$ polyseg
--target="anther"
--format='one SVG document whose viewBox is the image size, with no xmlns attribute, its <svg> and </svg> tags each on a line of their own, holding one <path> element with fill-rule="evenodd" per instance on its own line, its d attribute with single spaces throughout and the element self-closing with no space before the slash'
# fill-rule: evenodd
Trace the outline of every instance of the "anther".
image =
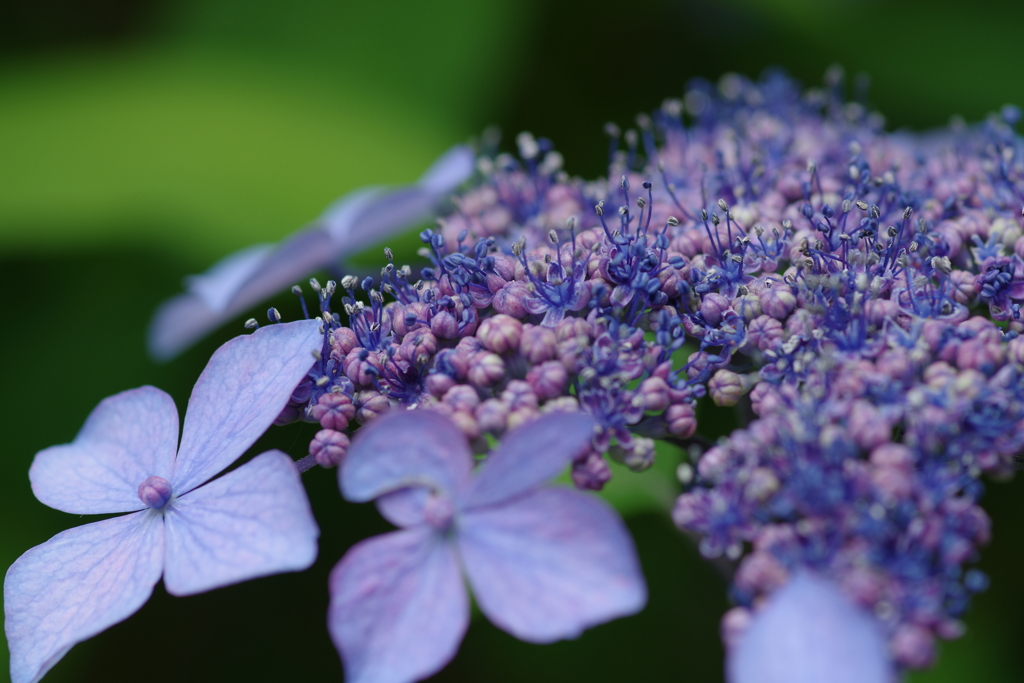
<svg viewBox="0 0 1024 683">
<path fill-rule="evenodd" d="M 273 323 L 280 323 L 282 318 L 279 312 L 275 307 L 271 307 L 267 312 L 268 319 Z"/>
<path fill-rule="evenodd" d="M 385 247 L 384 250 L 384 254 L 387 261 L 391 262 L 394 260 L 394 256 L 392 251 L 389 247 Z"/>
<path fill-rule="evenodd" d="M 672 227 L 676 227 L 680 224 L 679 220 L 674 216 L 669 216 L 667 220 L 667 224 Z"/>
<path fill-rule="evenodd" d="M 244 324 L 245 329 L 257 329 L 259 326 L 258 321 L 254 318 L 249 318 Z"/>
</svg>

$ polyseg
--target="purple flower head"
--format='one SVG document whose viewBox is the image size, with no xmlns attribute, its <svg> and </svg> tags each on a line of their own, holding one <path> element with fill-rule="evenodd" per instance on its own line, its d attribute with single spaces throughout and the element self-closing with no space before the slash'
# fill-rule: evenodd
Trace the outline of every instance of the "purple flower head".
<svg viewBox="0 0 1024 683">
<path fill-rule="evenodd" d="M 163 361 L 172 358 L 219 325 L 313 272 L 415 223 L 429 213 L 439 201 L 471 176 L 474 166 L 474 153 L 466 146 L 456 146 L 435 162 L 416 183 L 391 189 L 370 187 L 352 192 L 331 205 L 314 224 L 290 236 L 278 245 L 264 244 L 253 245 L 223 259 L 203 274 L 187 279 L 187 292 L 163 303 L 154 315 L 149 332 L 150 354 Z"/>
<path fill-rule="evenodd" d="M 11 652 L 11 676 L 14 683 L 37 682 L 70 648 L 130 616 L 145 603 L 162 574 L 168 593 L 183 597 L 264 575 L 308 568 L 316 558 L 318 530 L 292 459 L 277 450 L 264 453 L 225 476 L 207 483 L 246 451 L 274 421 L 311 364 L 311 352 L 320 346 L 322 335 L 315 320 L 267 327 L 224 344 L 213 356 L 194 387 L 178 448 L 178 414 L 173 400 L 158 388 L 142 387 L 107 398 L 92 412 L 74 442 L 38 452 L 30 471 L 33 492 L 42 503 L 72 514 L 132 513 L 69 529 L 25 553 L 9 568 L 4 585 L 5 629 Z"/>
<path fill-rule="evenodd" d="M 595 423 L 583 413 L 549 413 L 506 435 L 500 447 L 473 473 L 473 457 L 460 430 L 447 418 L 429 411 L 395 411 L 359 432 L 340 470 L 340 484 L 346 499 L 359 502 L 376 499 L 382 515 L 402 529 L 356 544 L 331 572 L 329 629 L 345 663 L 347 680 L 357 683 L 414 681 L 429 676 L 443 667 L 454 655 L 469 623 L 469 603 L 462 576 L 469 582 L 482 612 L 495 624 L 520 639 L 541 644 L 578 636 L 585 628 L 639 611 L 646 601 L 646 590 L 631 540 L 616 514 L 603 502 L 575 490 L 541 486 L 588 448 Z"/>
<path fill-rule="evenodd" d="M 885 636 L 872 615 L 848 601 L 835 584 L 802 570 L 771 597 L 766 607 L 754 616 L 729 653 L 726 664 L 728 683 L 889 683 L 893 677 Z"/>
</svg>

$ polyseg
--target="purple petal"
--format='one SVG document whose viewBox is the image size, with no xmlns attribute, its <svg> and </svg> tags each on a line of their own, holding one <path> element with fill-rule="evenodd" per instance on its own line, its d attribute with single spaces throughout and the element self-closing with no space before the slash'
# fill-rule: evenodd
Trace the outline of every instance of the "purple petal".
<svg viewBox="0 0 1024 683">
<path fill-rule="evenodd" d="M 541 643 L 577 637 L 585 628 L 640 611 L 646 602 L 646 587 L 630 536 L 616 513 L 600 499 L 566 488 L 544 488 L 504 506 L 476 509 L 463 515 L 458 528 L 458 545 L 465 569 L 479 606 L 493 623 L 522 640 Z"/>
<path fill-rule="evenodd" d="M 589 445 L 595 422 L 586 413 L 550 413 L 530 422 L 504 436 L 499 448 L 486 459 L 479 469 L 475 480 L 463 500 L 463 508 L 491 505 L 510 499 L 540 485 L 561 473 L 575 457 L 581 454 Z"/>
<path fill-rule="evenodd" d="M 396 526 L 403 527 L 413 526 L 424 523 L 424 509 L 431 492 L 425 487 L 410 487 L 401 489 L 383 495 L 377 498 L 375 502 L 378 509 L 383 517 Z"/>
<path fill-rule="evenodd" d="M 243 249 L 224 258 L 213 266 L 204 274 L 186 277 L 187 290 L 201 299 L 211 311 L 223 312 L 229 303 L 234 293 L 261 268 L 274 248 L 273 244 L 257 244 Z"/>
<path fill-rule="evenodd" d="M 766 608 L 755 617 L 725 662 L 729 683 L 889 683 L 893 678 L 885 639 L 874 617 L 847 600 L 833 583 L 803 571 L 772 596 Z"/>
<path fill-rule="evenodd" d="M 189 293 L 170 300 L 160 306 L 151 323 L 148 335 L 149 352 L 157 359 L 166 360 L 174 357 L 217 326 L 319 269 L 373 244 L 427 217 L 440 200 L 473 174 L 475 155 L 469 147 L 457 146 L 446 153 L 414 184 L 389 190 L 377 187 L 361 188 L 337 201 L 313 224 L 287 238 L 278 246 L 259 245 L 245 249 L 220 261 L 204 274 L 188 279 Z"/>
<path fill-rule="evenodd" d="M 279 451 L 271 451 L 260 455 L 237 469 L 173 501 L 166 508 L 167 541 L 165 585 L 169 593 L 180 596 L 194 594 L 257 577 L 288 571 L 304 570 L 316 560 L 319 532 L 297 469 L 292 459 Z"/>
<path fill-rule="evenodd" d="M 237 337 L 224 344 L 213 355 L 194 387 L 185 418 L 180 445 L 171 480 L 174 492 L 180 495 L 203 483 L 224 469 L 245 452 L 275 420 L 285 406 L 298 383 L 303 379 L 313 363 L 312 352 L 322 348 L 321 321 L 314 319 L 290 323 L 265 326 L 248 335 Z"/>
<path fill-rule="evenodd" d="M 69 529 L 25 553 L 8 570 L 4 585 L 5 630 L 11 654 L 10 667 L 12 683 L 35 683 L 75 645 L 99 633 L 136 612 L 148 599 L 161 574 L 164 554 L 164 529 L 159 514 L 148 510 Z"/>
<path fill-rule="evenodd" d="M 36 454 L 29 474 L 35 496 L 46 505 L 72 514 L 89 514 L 136 511 L 146 507 L 137 494 L 139 485 L 152 475 L 168 478 L 172 467 L 178 434 L 178 414 L 173 400 L 161 390 L 148 386 L 123 392 L 105 399 L 94 409 L 72 443 L 48 448 Z"/>
<path fill-rule="evenodd" d="M 344 461 L 339 469 L 339 479 L 344 498 L 354 502 L 365 502 L 392 491 L 407 487 L 424 487 L 444 492 L 454 499 L 468 484 L 474 460 L 463 435 L 447 417 L 425 410 L 396 410 L 376 419 L 367 426 L 357 431 Z"/>
<path fill-rule="evenodd" d="M 441 534 L 426 526 L 394 532 L 362 541 L 351 549 L 333 569 L 329 582 L 331 597 L 328 619 L 329 632 L 344 661 L 346 678 L 349 683 L 403 683 L 424 678 L 440 670 L 455 654 L 468 626 L 469 604 L 453 548 Z"/>
</svg>

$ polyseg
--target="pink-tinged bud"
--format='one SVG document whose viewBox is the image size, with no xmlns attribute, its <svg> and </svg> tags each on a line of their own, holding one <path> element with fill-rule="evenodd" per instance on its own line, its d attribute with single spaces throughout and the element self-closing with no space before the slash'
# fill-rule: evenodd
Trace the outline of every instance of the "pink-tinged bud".
<svg viewBox="0 0 1024 683">
<path fill-rule="evenodd" d="M 901 348 L 887 350 L 880 355 L 875 364 L 878 371 L 890 378 L 895 379 L 902 379 L 907 377 L 913 368 L 910 357 L 907 351 Z"/>
<path fill-rule="evenodd" d="M 654 463 L 656 455 L 655 443 L 653 439 L 642 437 L 635 437 L 631 446 L 627 449 L 623 455 L 622 462 L 626 467 L 635 472 L 642 472 L 650 468 Z"/>
<path fill-rule="evenodd" d="M 592 326 L 585 319 L 572 317 L 574 318 L 566 318 L 559 322 L 555 328 L 556 341 L 561 342 L 572 339 L 583 338 L 589 341 L 593 333 Z"/>
<path fill-rule="evenodd" d="M 743 559 L 736 573 L 734 581 L 738 587 L 755 594 L 770 592 L 786 583 L 789 578 L 789 573 L 784 566 L 772 553 L 762 550 L 756 550 Z"/>
<path fill-rule="evenodd" d="M 492 398 L 481 403 L 475 410 L 475 415 L 481 431 L 495 435 L 499 435 L 505 431 L 508 414 L 508 408 L 502 401 Z"/>
<path fill-rule="evenodd" d="M 761 417 L 767 416 L 779 408 L 784 405 L 781 395 L 774 386 L 766 382 L 762 382 L 755 385 L 750 395 L 752 409 L 755 414 Z"/>
<path fill-rule="evenodd" d="M 430 310 L 426 303 L 418 302 L 413 302 L 403 306 L 395 306 L 392 312 L 392 328 L 398 338 L 403 338 L 411 331 L 428 328 L 426 322 L 430 317 Z"/>
<path fill-rule="evenodd" d="M 652 376 L 641 382 L 639 389 L 639 395 L 643 403 L 644 410 L 659 413 L 667 409 L 670 403 L 669 390 L 669 386 L 666 381 L 659 376 Z"/>
<path fill-rule="evenodd" d="M 564 366 L 559 361 L 547 361 L 532 368 L 527 374 L 526 380 L 539 399 L 544 400 L 552 399 L 561 395 L 568 381 L 568 375 Z"/>
<path fill-rule="evenodd" d="M 704 453 L 700 458 L 697 465 L 697 469 L 698 473 L 703 480 L 713 483 L 717 483 L 727 470 L 732 459 L 728 451 L 724 448 L 720 446 L 713 446 Z"/>
<path fill-rule="evenodd" d="M 708 392 L 714 403 L 719 406 L 735 406 L 745 391 L 743 378 L 736 373 L 729 370 L 722 369 L 715 372 L 708 384 Z"/>
<path fill-rule="evenodd" d="M 557 351 L 557 345 L 556 332 L 550 328 L 527 324 L 523 328 L 520 344 L 520 350 L 524 358 L 531 364 L 537 364 L 555 358 Z"/>
<path fill-rule="evenodd" d="M 724 312 L 730 308 L 731 303 L 729 299 L 722 295 L 717 293 L 709 293 L 704 298 L 701 304 L 700 311 L 708 325 L 713 327 L 717 327 L 721 321 Z"/>
<path fill-rule="evenodd" d="M 934 638 L 926 628 L 910 623 L 904 623 L 897 628 L 890 641 L 890 647 L 893 657 L 901 666 L 911 669 L 920 669 L 928 667 L 934 662 L 936 654 Z"/>
<path fill-rule="evenodd" d="M 957 374 L 956 370 L 950 365 L 943 361 L 938 361 L 929 365 L 923 372 L 923 380 L 930 386 L 934 388 L 940 388 L 949 382 L 954 380 Z"/>
<path fill-rule="evenodd" d="M 157 476 L 150 476 L 139 485 L 138 490 L 138 495 L 141 501 L 147 506 L 152 509 L 159 510 L 163 508 L 172 497 L 172 488 L 170 483 L 164 478 Z"/>
<path fill-rule="evenodd" d="M 454 385 L 444 396 L 442 401 L 457 411 L 472 412 L 480 403 L 480 399 L 477 392 L 474 388 L 467 385 Z"/>
<path fill-rule="evenodd" d="M 1024 365 L 1024 336 L 1017 336 L 1008 343 L 1008 360 L 1013 363 L 1020 365 Z"/>
<path fill-rule="evenodd" d="M 388 411 L 391 407 L 389 399 L 379 392 L 370 390 L 362 391 L 357 393 L 355 400 L 357 406 L 356 415 L 356 419 L 359 424 L 366 424 L 374 418 Z"/>
<path fill-rule="evenodd" d="M 436 337 L 429 331 L 425 329 L 419 329 L 407 334 L 399 347 L 398 353 L 399 357 L 413 364 L 422 365 L 431 359 L 437 350 L 438 342 Z"/>
<path fill-rule="evenodd" d="M 534 408 L 524 406 L 510 411 L 507 418 L 507 430 L 514 430 L 534 420 L 538 417 L 538 411 Z"/>
<path fill-rule="evenodd" d="M 855 442 L 862 448 L 871 449 L 890 440 L 892 427 L 877 409 L 867 401 L 861 400 L 855 400 L 852 405 L 849 416 L 847 426 Z"/>
<path fill-rule="evenodd" d="M 571 476 L 576 487 L 585 490 L 601 490 L 605 484 L 611 479 L 611 471 L 607 464 L 601 456 L 593 451 L 573 464 Z"/>
<path fill-rule="evenodd" d="M 762 351 L 766 351 L 773 348 L 782 341 L 784 334 L 782 323 L 776 319 L 765 315 L 761 315 L 749 323 L 747 336 L 748 342 L 752 344 Z"/>
<path fill-rule="evenodd" d="M 511 281 L 515 279 L 515 269 L 517 260 L 505 254 L 493 254 L 493 272 L 505 281 Z"/>
<path fill-rule="evenodd" d="M 697 422 L 694 407 L 688 403 L 678 403 L 668 407 L 665 413 L 666 420 L 669 432 L 675 436 L 682 439 L 687 439 L 693 436 L 697 427 Z"/>
<path fill-rule="evenodd" d="M 914 459 L 913 452 L 905 445 L 891 442 L 887 442 L 874 448 L 871 452 L 869 458 L 871 464 L 877 467 L 889 467 L 902 469 L 908 472 L 912 470 L 914 465 Z"/>
<path fill-rule="evenodd" d="M 912 475 L 906 469 L 895 467 L 884 466 L 874 468 L 871 473 L 872 483 L 882 500 L 888 503 L 909 498 L 914 491 Z"/>
<path fill-rule="evenodd" d="M 899 315 L 901 311 L 895 300 L 877 298 L 865 301 L 864 306 L 865 315 L 871 325 L 881 326 L 887 319 L 894 319 Z"/>
<path fill-rule="evenodd" d="M 500 313 L 519 319 L 527 318 L 528 312 L 525 303 L 526 299 L 531 298 L 531 293 L 523 283 L 516 281 L 510 281 L 494 294 L 492 305 L 494 309 Z"/>
<path fill-rule="evenodd" d="M 481 430 L 479 425 L 472 413 L 459 410 L 455 410 L 449 417 L 459 430 L 470 440 L 475 439 L 480 436 Z"/>
<path fill-rule="evenodd" d="M 454 316 L 447 311 L 440 311 L 432 316 L 430 320 L 430 330 L 438 339 L 449 340 L 458 338 L 458 322 Z"/>
<path fill-rule="evenodd" d="M 440 398 L 457 383 L 456 379 L 442 373 L 434 373 L 427 376 L 425 382 L 425 389 L 433 396 Z"/>
<path fill-rule="evenodd" d="M 331 351 L 331 358 L 337 362 L 341 362 L 346 357 L 348 353 L 359 345 L 358 340 L 354 332 L 350 329 L 346 327 L 341 327 L 331 332 L 329 336 Z"/>
<path fill-rule="evenodd" d="M 990 341 L 985 339 L 980 335 L 962 342 L 957 349 L 956 356 L 957 366 L 962 369 L 973 369 L 990 375 L 1003 364 L 1005 357 L 1005 348 L 999 340 Z"/>
<path fill-rule="evenodd" d="M 969 271 L 963 270 L 954 270 L 950 273 L 949 280 L 951 292 L 955 301 L 960 304 L 965 305 L 970 305 L 976 298 L 980 292 L 980 288 L 977 283 L 974 274 Z"/>
<path fill-rule="evenodd" d="M 339 431 L 328 429 L 318 431 L 311 443 L 309 450 L 321 467 L 330 468 L 340 465 L 350 444 L 348 436 Z"/>
<path fill-rule="evenodd" d="M 505 375 L 505 365 L 500 356 L 491 352 L 482 352 L 476 354 L 472 357 L 467 375 L 470 382 L 477 387 L 488 387 L 500 381 Z"/>
<path fill-rule="evenodd" d="M 343 366 L 345 374 L 354 384 L 366 386 L 372 385 L 375 378 L 379 376 L 381 366 L 378 354 L 370 352 L 365 349 L 358 347 L 351 350 L 344 359 Z"/>
<path fill-rule="evenodd" d="M 499 314 L 481 321 L 476 336 L 485 348 L 499 354 L 507 353 L 518 348 L 523 331 L 523 324 L 517 319 L 505 314 Z"/>
<path fill-rule="evenodd" d="M 521 380 L 511 380 L 506 386 L 500 397 L 503 402 L 513 411 L 524 407 L 529 409 L 536 410 L 539 404 L 538 399 L 532 387 L 528 382 Z"/>
<path fill-rule="evenodd" d="M 329 392 L 322 395 L 309 411 L 309 416 L 319 422 L 324 429 L 341 431 L 347 428 L 350 421 L 354 418 L 356 410 L 350 397 L 342 393 Z"/>
<path fill-rule="evenodd" d="M 754 502 L 763 502 L 769 499 L 780 488 L 780 483 L 777 476 L 771 469 L 763 467 L 758 467 L 752 471 L 744 487 L 744 496 L 746 500 Z"/>
<path fill-rule="evenodd" d="M 764 289 L 759 298 L 762 312 L 767 315 L 780 320 L 786 319 L 796 306 L 796 297 L 793 295 L 788 286 L 776 283 L 772 287 Z"/>
<path fill-rule="evenodd" d="M 749 609 L 742 607 L 733 607 L 726 612 L 723 616 L 720 623 L 720 637 L 727 650 L 731 651 L 737 646 L 749 627 L 753 617 Z"/>
</svg>

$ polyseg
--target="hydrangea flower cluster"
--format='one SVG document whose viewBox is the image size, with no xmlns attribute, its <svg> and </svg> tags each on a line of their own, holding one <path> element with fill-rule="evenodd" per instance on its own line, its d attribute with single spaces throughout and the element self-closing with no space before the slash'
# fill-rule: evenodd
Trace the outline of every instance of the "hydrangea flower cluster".
<svg viewBox="0 0 1024 683">
<path fill-rule="evenodd" d="M 889 682 L 895 673 L 932 664 L 936 640 L 958 637 L 971 596 L 987 587 L 987 577 L 972 566 L 991 533 L 981 506 L 982 477 L 1012 477 L 1024 447 L 1024 227 L 1024 146 L 1013 130 L 1021 111 L 1009 106 L 982 124 L 923 135 L 885 133 L 881 117 L 843 98 L 841 77 L 831 71 L 823 89 L 805 91 L 779 73 L 755 82 L 730 74 L 715 86 L 701 81 L 623 133 L 611 124 L 609 176 L 591 183 L 568 176 L 550 142 L 520 134 L 517 154 L 481 155 L 448 214 L 419 235 L 426 268 L 398 264 L 388 248 L 380 276 L 309 280 L 318 301 L 311 321 L 284 324 L 270 308 L 271 331 L 250 319 L 254 340 L 280 339 L 266 351 L 273 392 L 259 392 L 260 419 L 244 416 L 254 390 L 227 379 L 220 408 L 189 408 L 210 433 L 217 456 L 180 484 L 171 455 L 144 478 L 119 446 L 114 459 L 153 519 L 160 515 L 171 536 L 175 511 L 222 486 L 235 472 L 188 493 L 239 456 L 267 426 L 305 420 L 320 426 L 297 470 L 338 467 L 342 495 L 356 502 L 372 501 L 400 530 L 355 545 L 331 573 L 330 631 L 353 680 L 411 681 L 434 673 L 453 656 L 469 619 L 465 575 L 485 616 L 522 639 L 546 643 L 641 608 L 646 596 L 632 546 L 616 517 L 588 493 L 540 486 L 566 466 L 577 489 L 600 490 L 612 478 L 609 457 L 640 473 L 653 465 L 657 439 L 687 447 L 672 518 L 729 577 L 733 608 L 722 617 L 729 683 Z M 259 249 L 223 261 L 159 314 L 152 346 L 166 356 L 273 286 L 366 241 L 359 224 L 393 230 L 469 176 L 464 150 L 455 150 L 413 187 L 356 197 L 330 215 L 337 225 L 307 229 L 275 250 Z M 8 631 L 19 639 L 19 681 L 37 680 L 67 648 L 141 606 L 164 564 L 149 564 L 129 608 L 120 603 L 53 641 L 62 617 L 19 597 L 47 589 L 25 566 L 57 537 L 17 562 L 5 585 Z M 181 593 L 309 564 L 308 552 L 262 564 L 243 552 L 235 573 Z M 713 444 L 698 436 L 698 407 L 735 407 L 741 426 Z M 57 482 L 80 499 L 107 493 L 79 492 L 73 467 Z M 214 571 L 218 563 L 197 544 L 196 574 Z M 247 419 L 242 438 L 224 424 Z M 165 580 L 177 586 L 169 553 Z M 53 460 L 42 452 L 34 472 Z"/>
<path fill-rule="evenodd" d="M 311 458 L 328 467 L 343 460 L 351 422 L 363 424 L 396 407 L 415 407 L 447 414 L 480 451 L 493 439 L 549 410 L 583 410 L 599 425 L 590 449 L 576 458 L 571 475 L 579 488 L 600 489 L 611 475 L 606 456 L 639 471 L 651 466 L 657 437 L 688 445 L 697 431 L 695 404 L 705 396 L 719 406 L 749 405 L 749 422 L 680 470 L 686 488 L 672 514 L 680 528 L 699 534 L 702 554 L 736 564 L 731 593 L 738 605 L 722 622 L 726 642 L 735 644 L 759 604 L 797 570 L 810 569 L 834 582 L 848 598 L 877 616 L 897 666 L 917 669 L 933 662 L 935 638 L 957 638 L 971 594 L 986 588 L 986 576 L 968 566 L 989 538 L 989 521 L 978 504 L 982 474 L 1009 477 L 1024 446 L 1024 343 L 1019 301 L 1024 300 L 1023 176 L 1021 140 L 1012 132 L 1021 112 L 1010 106 L 981 125 L 921 136 L 885 133 L 880 117 L 841 97 L 839 81 L 805 94 L 781 75 L 757 83 L 729 75 L 717 87 L 697 82 L 682 101 L 670 100 L 625 135 L 609 126 L 612 150 L 608 181 L 586 182 L 567 176 L 549 142 L 520 134 L 518 156 L 483 157 L 473 185 L 455 199 L 456 210 L 420 235 L 430 266 L 417 273 L 388 259 L 379 279 L 347 277 L 340 282 L 341 316 L 329 307 L 337 285 L 312 282 L 330 330 L 317 363 L 281 418 L 317 420 L 323 428 L 310 445 Z"/>
</svg>

